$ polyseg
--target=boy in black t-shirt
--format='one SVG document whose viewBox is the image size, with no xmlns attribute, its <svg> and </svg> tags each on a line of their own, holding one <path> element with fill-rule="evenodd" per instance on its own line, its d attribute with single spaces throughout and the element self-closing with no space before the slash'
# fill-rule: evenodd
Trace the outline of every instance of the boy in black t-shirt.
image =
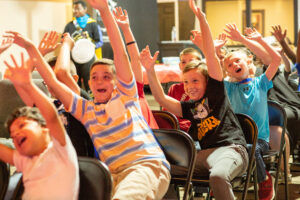
<svg viewBox="0 0 300 200">
<path fill-rule="evenodd" d="M 210 30 L 204 14 L 195 5 L 193 0 L 189 0 L 190 6 L 193 11 L 200 21 L 201 32 L 194 32 L 192 40 L 203 52 L 205 56 L 208 70 L 206 68 L 206 64 L 202 62 L 192 62 L 186 65 L 183 71 L 183 77 L 184 89 L 191 100 L 187 102 L 181 102 L 164 94 L 163 90 L 156 76 L 154 69 L 155 61 L 158 55 L 158 51 L 152 58 L 148 45 L 141 53 L 140 58 L 143 65 L 146 69 L 152 93 L 157 101 L 160 105 L 176 115 L 190 120 L 192 123 L 189 133 L 194 139 L 200 141 L 201 150 L 198 154 L 194 173 L 204 175 L 209 173 L 210 179 L 210 185 L 214 193 L 215 199 L 235 199 L 230 182 L 235 177 L 242 173 L 246 170 L 248 163 L 248 155 L 245 147 L 246 142 L 241 129 L 239 123 L 232 110 L 224 88 L 222 68 L 216 54 Z"/>
</svg>

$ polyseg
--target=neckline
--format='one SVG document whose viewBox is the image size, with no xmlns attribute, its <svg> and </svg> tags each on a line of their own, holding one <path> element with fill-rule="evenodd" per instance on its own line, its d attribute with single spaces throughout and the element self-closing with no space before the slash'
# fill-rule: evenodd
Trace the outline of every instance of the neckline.
<svg viewBox="0 0 300 200">
<path fill-rule="evenodd" d="M 237 83 L 242 84 L 249 82 L 253 80 L 253 78 L 247 78 L 243 80 Z"/>
</svg>

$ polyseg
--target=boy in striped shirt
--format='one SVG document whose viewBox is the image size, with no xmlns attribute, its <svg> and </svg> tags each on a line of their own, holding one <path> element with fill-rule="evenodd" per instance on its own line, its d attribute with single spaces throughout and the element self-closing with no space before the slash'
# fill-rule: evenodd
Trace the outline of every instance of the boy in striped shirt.
<svg viewBox="0 0 300 200">
<path fill-rule="evenodd" d="M 138 101 L 138 94 L 135 80 L 131 69 L 129 60 L 118 27 L 108 6 L 108 0 L 87 0 L 91 5 L 100 11 L 103 22 L 107 29 L 107 33 L 110 39 L 112 48 L 114 53 L 114 64 L 111 60 L 103 59 L 94 63 L 91 68 L 89 85 L 94 96 L 93 101 L 89 101 L 72 92 L 69 88 L 57 80 L 54 73 L 31 42 L 17 34 L 14 35 L 14 41 L 18 44 L 26 49 L 34 64 L 44 79 L 48 87 L 63 104 L 68 111 L 84 124 L 90 135 L 99 154 L 99 158 L 107 164 L 110 170 L 114 180 L 113 195 L 113 199 L 162 199 L 168 188 L 170 179 L 169 164 L 155 139 L 151 130 L 142 115 Z"/>
</svg>

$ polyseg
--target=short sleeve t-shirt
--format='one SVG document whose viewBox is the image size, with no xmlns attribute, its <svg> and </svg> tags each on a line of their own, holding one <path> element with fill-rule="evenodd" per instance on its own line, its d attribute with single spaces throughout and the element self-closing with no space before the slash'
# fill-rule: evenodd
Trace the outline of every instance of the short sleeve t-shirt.
<svg viewBox="0 0 300 200">
<path fill-rule="evenodd" d="M 67 199 L 74 200 L 78 198 L 79 184 L 79 175 L 78 162 L 75 150 L 68 136 L 66 134 L 66 142 L 65 146 L 61 146 L 59 142 L 56 139 L 52 137 L 52 141 L 42 153 L 33 157 L 23 156 L 15 150 L 13 160 L 17 170 L 23 173 L 23 181 L 25 190 L 22 199 L 39 200 Z"/>
<path fill-rule="evenodd" d="M 226 90 L 227 90 L 229 99 L 233 109 L 235 113 L 243 113 L 248 115 L 255 121 L 258 128 L 258 138 L 269 142 L 269 121 L 267 99 L 267 94 L 269 89 L 273 87 L 272 81 L 269 81 L 265 74 L 260 75 L 262 76 L 256 77 L 251 81 L 247 84 L 242 84 L 234 82 L 225 82 Z"/>
<path fill-rule="evenodd" d="M 192 123 L 189 133 L 193 138 L 194 140 L 198 140 L 202 149 L 212 148 L 234 144 L 246 146 L 246 142 L 242 131 L 237 118 L 234 113 L 232 109 L 226 94 L 223 81 L 218 81 L 209 77 L 207 86 L 206 91 L 203 97 L 199 100 L 195 101 L 191 100 L 187 102 L 181 102 L 183 117 L 189 119 Z"/>
</svg>

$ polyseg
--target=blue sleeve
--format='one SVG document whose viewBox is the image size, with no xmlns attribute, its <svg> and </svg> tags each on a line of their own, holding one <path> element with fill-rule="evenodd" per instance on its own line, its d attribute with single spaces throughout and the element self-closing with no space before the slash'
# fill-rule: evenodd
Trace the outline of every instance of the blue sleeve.
<svg viewBox="0 0 300 200">
<path fill-rule="evenodd" d="M 97 26 L 99 34 L 99 41 L 94 45 L 96 45 L 96 49 L 101 48 L 99 47 L 103 46 L 103 40 L 101 28 L 99 24 Z"/>
<path fill-rule="evenodd" d="M 265 73 L 264 72 L 261 76 L 257 77 L 259 79 L 259 83 L 262 89 L 267 92 L 270 88 L 273 88 L 273 84 L 272 80 L 268 80 L 268 79 Z"/>
</svg>

